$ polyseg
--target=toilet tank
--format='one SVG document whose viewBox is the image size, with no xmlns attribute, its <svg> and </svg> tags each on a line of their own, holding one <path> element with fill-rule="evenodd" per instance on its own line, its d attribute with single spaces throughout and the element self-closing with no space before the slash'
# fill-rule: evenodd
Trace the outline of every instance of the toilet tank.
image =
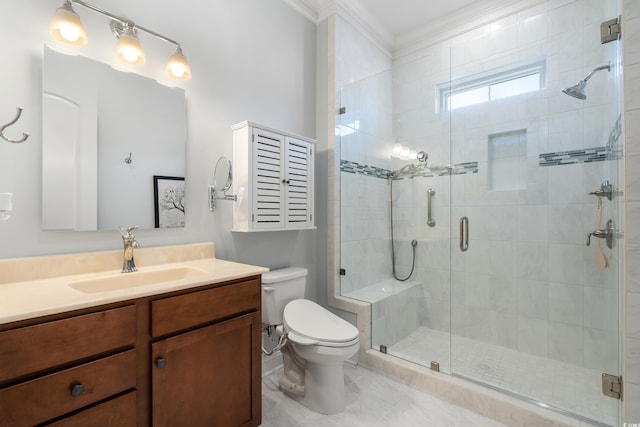
<svg viewBox="0 0 640 427">
<path fill-rule="evenodd" d="M 285 268 L 286 269 L 273 270 L 262 275 L 262 323 L 270 325 L 278 325 L 283 323 L 283 314 L 285 305 L 295 299 L 304 298 L 307 272 L 306 268 L 295 267 Z"/>
</svg>

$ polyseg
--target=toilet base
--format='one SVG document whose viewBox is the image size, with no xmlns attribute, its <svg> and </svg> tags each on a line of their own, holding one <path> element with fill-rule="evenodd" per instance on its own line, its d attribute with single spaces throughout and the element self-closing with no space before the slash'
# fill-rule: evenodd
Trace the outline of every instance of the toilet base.
<svg viewBox="0 0 640 427">
<path fill-rule="evenodd" d="M 328 364 L 319 364 L 307 362 L 305 368 L 305 392 L 304 397 L 298 399 L 304 406 L 316 412 L 329 415 L 336 414 L 344 410 L 346 401 L 345 396 L 344 373 L 343 362 Z"/>
</svg>

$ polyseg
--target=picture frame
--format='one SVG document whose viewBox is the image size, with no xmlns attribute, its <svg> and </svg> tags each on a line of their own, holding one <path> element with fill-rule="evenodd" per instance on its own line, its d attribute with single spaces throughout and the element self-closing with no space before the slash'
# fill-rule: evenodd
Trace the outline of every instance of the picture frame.
<svg viewBox="0 0 640 427">
<path fill-rule="evenodd" d="M 177 228 L 184 227 L 185 221 L 184 199 L 185 191 L 185 186 L 184 177 L 178 177 L 153 175 L 154 197 L 155 228 Z"/>
</svg>

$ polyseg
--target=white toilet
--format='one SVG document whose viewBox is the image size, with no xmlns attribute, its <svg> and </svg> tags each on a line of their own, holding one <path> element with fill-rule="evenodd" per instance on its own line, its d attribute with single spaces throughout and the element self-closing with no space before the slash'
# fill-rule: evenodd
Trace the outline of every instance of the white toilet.
<svg viewBox="0 0 640 427">
<path fill-rule="evenodd" d="M 311 410 L 325 414 L 337 414 L 345 409 L 345 396 L 343 362 L 354 355 L 359 349 L 358 329 L 352 325 L 312 301 L 303 299 L 304 295 L 307 269 L 291 267 L 262 274 L 262 322 L 268 325 L 276 325 L 278 334 L 286 334 L 286 344 L 282 347 L 284 374 L 280 381 L 280 390 L 295 398 Z"/>
</svg>

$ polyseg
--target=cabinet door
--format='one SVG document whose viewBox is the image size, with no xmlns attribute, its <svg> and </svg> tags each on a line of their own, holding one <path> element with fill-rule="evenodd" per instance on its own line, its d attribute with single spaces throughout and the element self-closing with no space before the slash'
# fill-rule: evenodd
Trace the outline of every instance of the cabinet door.
<svg viewBox="0 0 640 427">
<path fill-rule="evenodd" d="M 283 228 L 285 216 L 284 189 L 285 172 L 284 167 L 285 146 L 284 136 L 257 128 L 253 128 L 253 198 L 252 221 L 255 229 L 270 229 Z"/>
<path fill-rule="evenodd" d="M 286 185 L 285 189 L 286 211 L 286 228 L 296 228 L 311 227 L 313 223 L 313 168 L 312 145 L 308 142 L 291 137 L 286 137 Z"/>
<path fill-rule="evenodd" d="M 261 422 L 260 312 L 256 312 L 179 335 L 152 344 L 152 414 L 154 426 L 219 426 L 224 427 L 247 426 L 258 426 Z"/>
</svg>

